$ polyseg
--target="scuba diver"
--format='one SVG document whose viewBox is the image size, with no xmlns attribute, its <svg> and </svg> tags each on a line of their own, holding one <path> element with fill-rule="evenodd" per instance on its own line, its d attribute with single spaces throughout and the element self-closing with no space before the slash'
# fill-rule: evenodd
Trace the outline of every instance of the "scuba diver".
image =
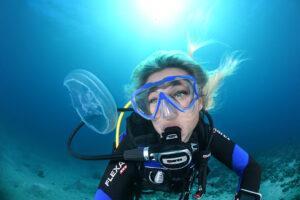
<svg viewBox="0 0 300 200">
<path fill-rule="evenodd" d="M 102 200 L 139 199 L 143 194 L 153 191 L 160 191 L 178 194 L 179 199 L 189 199 L 193 184 L 197 184 L 197 192 L 191 195 L 196 199 L 200 199 L 206 191 L 206 177 L 209 172 L 208 161 L 211 155 L 238 175 L 239 180 L 235 196 L 235 200 L 257 200 L 262 198 L 259 192 L 261 173 L 260 165 L 247 152 L 219 130 L 214 128 L 212 119 L 207 111 L 213 108 L 217 89 L 224 78 L 232 73 L 239 62 L 233 62 L 229 59 L 210 76 L 206 73 L 194 59 L 186 53 L 177 51 L 158 51 L 139 64 L 133 72 L 131 86 L 128 91 L 132 93 L 131 100 L 133 111 L 126 121 L 126 130 L 120 137 L 120 143 L 114 151 L 114 155 L 124 154 L 124 159 L 111 159 L 103 175 L 95 195 L 95 200 Z"/>
</svg>

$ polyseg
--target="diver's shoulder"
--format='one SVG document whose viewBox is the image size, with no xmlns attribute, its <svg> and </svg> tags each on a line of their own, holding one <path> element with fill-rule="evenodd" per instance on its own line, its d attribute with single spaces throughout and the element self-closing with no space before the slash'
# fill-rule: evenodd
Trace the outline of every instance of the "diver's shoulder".
<svg viewBox="0 0 300 200">
<path fill-rule="evenodd" d="M 230 139 L 227 135 L 227 134 L 224 133 L 220 130 L 216 128 L 213 128 L 212 133 L 212 134 L 216 135 L 214 134 L 217 134 L 221 136 L 227 140 L 231 140 Z"/>
</svg>

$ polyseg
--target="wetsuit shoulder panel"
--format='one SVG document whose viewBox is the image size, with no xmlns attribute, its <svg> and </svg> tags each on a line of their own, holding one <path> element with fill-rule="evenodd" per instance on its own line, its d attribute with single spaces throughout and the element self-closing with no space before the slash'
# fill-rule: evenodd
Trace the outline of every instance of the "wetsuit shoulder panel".
<svg viewBox="0 0 300 200">
<path fill-rule="evenodd" d="M 217 129 L 213 129 L 213 139 L 211 145 L 211 151 L 213 156 L 228 167 L 230 169 L 234 171 L 239 175 L 240 179 L 239 186 L 238 184 L 238 189 L 243 188 L 258 192 L 259 188 L 260 182 L 261 171 L 259 166 L 249 154 L 242 148 L 234 142 L 227 136 Z"/>
</svg>

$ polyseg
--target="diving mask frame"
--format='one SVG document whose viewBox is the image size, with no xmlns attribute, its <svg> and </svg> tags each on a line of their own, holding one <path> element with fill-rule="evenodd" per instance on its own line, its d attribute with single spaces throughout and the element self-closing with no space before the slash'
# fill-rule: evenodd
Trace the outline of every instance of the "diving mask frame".
<svg viewBox="0 0 300 200">
<path fill-rule="evenodd" d="M 195 103 L 200 97 L 198 90 L 197 81 L 193 76 L 189 75 L 179 75 L 175 76 L 168 76 L 158 81 L 154 82 L 150 82 L 143 85 L 135 91 L 133 93 L 131 97 L 132 106 L 135 112 L 144 118 L 148 120 L 154 120 L 158 114 L 159 110 L 164 109 L 160 107 L 171 107 L 169 108 L 164 108 L 171 111 L 175 109 L 181 112 L 185 112 L 193 107 Z M 148 100 L 148 96 L 154 89 L 154 91 L 163 86 L 172 85 L 171 83 L 177 83 L 181 81 L 187 82 L 191 98 L 191 102 L 189 102 L 188 106 L 184 107 L 177 102 L 169 95 L 164 92 L 160 91 L 158 96 L 156 105 L 153 113 L 150 112 L 147 104 Z"/>
</svg>

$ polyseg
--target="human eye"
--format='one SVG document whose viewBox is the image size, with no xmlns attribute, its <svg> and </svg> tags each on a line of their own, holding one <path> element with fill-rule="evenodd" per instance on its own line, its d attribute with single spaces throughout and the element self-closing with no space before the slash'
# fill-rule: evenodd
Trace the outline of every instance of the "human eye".
<svg viewBox="0 0 300 200">
<path fill-rule="evenodd" d="M 179 90 L 175 92 L 173 96 L 173 97 L 178 98 L 182 98 L 190 94 L 189 93 L 189 92 L 185 90 Z"/>
<path fill-rule="evenodd" d="M 155 97 L 151 98 L 148 100 L 149 105 L 150 104 L 155 104 L 157 102 L 157 98 Z"/>
</svg>

